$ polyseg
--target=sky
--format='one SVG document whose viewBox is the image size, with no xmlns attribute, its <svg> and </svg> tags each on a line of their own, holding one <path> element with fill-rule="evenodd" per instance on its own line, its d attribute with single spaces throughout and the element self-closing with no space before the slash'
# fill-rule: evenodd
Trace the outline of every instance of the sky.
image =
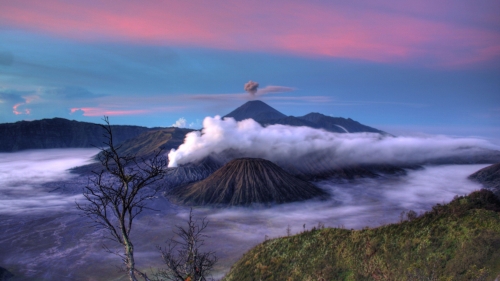
<svg viewBox="0 0 500 281">
<path fill-rule="evenodd" d="M 200 128 L 205 116 L 225 115 L 248 100 L 258 98 L 287 115 L 302 116 L 312 111 L 331 116 L 349 118 L 396 135 L 442 134 L 452 136 L 472 136 L 500 142 L 500 2 L 496 0 L 475 1 L 449 0 L 398 1 L 394 0 L 357 1 L 288 0 L 264 1 L 174 1 L 142 0 L 113 1 L 1 0 L 0 5 L 0 123 L 58 117 L 89 122 L 101 122 L 104 115 L 110 116 L 111 124 L 127 124 L 154 127 L 178 126 Z M 251 80 L 259 83 L 257 94 L 253 96 L 245 92 L 244 84 Z"/>
</svg>

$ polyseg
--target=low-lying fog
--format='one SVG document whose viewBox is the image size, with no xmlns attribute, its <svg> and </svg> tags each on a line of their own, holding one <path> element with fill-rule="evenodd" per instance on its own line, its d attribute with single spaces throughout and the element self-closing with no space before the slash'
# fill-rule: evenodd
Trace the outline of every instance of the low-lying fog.
<svg viewBox="0 0 500 281">
<path fill-rule="evenodd" d="M 98 231 L 87 225 L 74 206 L 74 201 L 80 197 L 81 185 L 86 183 L 86 178 L 70 174 L 67 169 L 87 163 L 98 150 L 92 149 L 54 149 L 0 154 L 0 266 L 7 268 L 23 280 L 125 280 L 116 277 L 121 275 L 114 266 L 120 266 L 120 258 L 104 251 L 101 247 L 102 242 L 112 247 L 118 246 L 103 239 L 105 231 Z M 288 224 L 293 234 L 311 228 L 321 222 L 328 227 L 362 228 L 366 226 L 373 227 L 398 221 L 401 211 L 414 210 L 419 213 L 429 210 L 433 204 L 449 202 L 455 195 L 464 195 L 482 187 L 468 180 L 466 176 L 488 165 L 442 165 L 438 166 L 426 166 L 418 170 L 409 170 L 407 175 L 339 182 L 326 180 L 314 183 L 332 193 L 332 199 L 324 201 L 311 201 L 281 205 L 268 208 L 239 208 L 221 209 L 199 208 L 194 211 L 197 218 L 206 217 L 210 222 L 206 232 L 210 237 L 206 239 L 207 247 L 216 252 L 220 259 L 215 276 L 221 276 L 245 252 L 268 237 L 285 236 Z M 189 208 L 172 205 L 165 198 L 160 198 L 151 204 L 162 211 L 145 213 L 135 222 L 132 237 L 135 242 L 138 267 L 142 269 L 160 266 L 162 262 L 154 245 L 161 245 L 172 236 L 172 227 L 185 223 Z"/>
<path fill-rule="evenodd" d="M 59 149 L 33 150 L 15 153 L 0 153 L 0 214 L 12 213 L 16 214 L 30 212 L 36 212 L 55 211 L 66 208 L 70 205 L 73 204 L 79 195 L 72 196 L 64 195 L 55 190 L 41 187 L 44 183 L 58 181 L 63 181 L 71 178 L 70 172 L 66 171 L 70 168 L 83 165 L 90 163 L 91 157 L 97 153 L 98 149 L 93 148 L 91 149 Z"/>
</svg>

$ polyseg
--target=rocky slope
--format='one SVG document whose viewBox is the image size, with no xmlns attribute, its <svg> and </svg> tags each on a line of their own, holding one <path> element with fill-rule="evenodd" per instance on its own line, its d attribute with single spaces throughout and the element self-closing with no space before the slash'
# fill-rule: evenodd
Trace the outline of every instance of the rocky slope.
<svg viewBox="0 0 500 281">
<path fill-rule="evenodd" d="M 326 196 L 326 193 L 312 184 L 294 177 L 289 174 L 273 163 L 264 159 L 252 158 L 239 158 L 231 161 L 205 179 L 195 183 L 175 188 L 171 193 L 175 201 L 185 204 L 194 205 L 234 206 L 239 205 L 281 203 L 306 200 L 316 197 Z"/>
<path fill-rule="evenodd" d="M 173 128 L 154 129 L 144 132 L 133 138 L 129 139 L 122 143 L 118 151 L 120 154 L 141 156 L 146 157 L 152 154 L 159 149 L 160 149 L 167 153 L 172 149 L 177 149 L 182 144 L 187 133 L 194 131 L 191 129 L 187 129 L 172 127 Z"/>
</svg>

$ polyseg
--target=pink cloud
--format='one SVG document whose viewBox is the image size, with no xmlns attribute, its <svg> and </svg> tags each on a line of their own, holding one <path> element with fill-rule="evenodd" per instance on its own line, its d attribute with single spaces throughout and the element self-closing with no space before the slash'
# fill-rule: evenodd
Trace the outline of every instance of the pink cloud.
<svg viewBox="0 0 500 281">
<path fill-rule="evenodd" d="M 95 107 L 83 107 L 81 108 L 72 108 L 70 109 L 70 113 L 72 114 L 78 111 L 83 111 L 83 115 L 86 116 L 114 116 L 133 115 L 137 115 L 147 113 L 149 112 L 146 110 L 115 110 L 103 108 Z"/>
<path fill-rule="evenodd" d="M 422 1 L 402 5 L 400 1 L 391 2 L 375 1 L 363 4 L 356 1 L 322 4 L 309 1 L 300 2 L 290 1 L 233 1 L 229 2 L 217 1 L 204 2 L 198 1 L 163 1 L 150 5 L 137 1 L 125 1 L 114 5 L 104 1 L 64 1 L 48 0 L 44 1 L 18 0 L 2 4 L 0 12 L 0 22 L 22 28 L 54 34 L 79 40 L 102 41 L 131 41 L 135 43 L 210 47 L 230 50 L 257 51 L 297 54 L 303 56 L 320 56 L 367 60 L 379 62 L 418 62 L 435 66 L 456 66 L 472 64 L 500 58 L 500 35 L 498 31 L 500 19 L 494 9 L 498 6 L 494 1 L 485 2 L 493 8 L 480 10 L 475 3 L 458 5 L 453 1 L 444 1 L 439 3 Z"/>
<path fill-rule="evenodd" d="M 20 109 L 20 107 L 31 103 L 35 101 L 41 100 L 40 99 L 40 97 L 36 95 L 31 95 L 33 96 L 23 96 L 23 100 L 24 98 L 25 102 L 18 103 L 14 105 L 13 106 L 13 113 L 16 115 L 20 115 L 24 114 L 29 115 L 31 114 L 31 110 L 30 108 Z"/>
<path fill-rule="evenodd" d="M 160 106 L 156 105 L 161 101 L 156 100 L 156 104 L 151 104 L 151 101 L 146 98 L 141 98 L 141 102 L 134 98 L 120 97 L 114 97 L 112 98 L 106 98 L 104 105 L 93 106 L 75 107 L 70 108 L 70 114 L 74 114 L 79 112 L 83 112 L 82 116 L 115 116 L 138 115 L 142 115 L 161 112 L 172 112 L 185 109 L 185 106 Z M 117 98 L 120 101 L 117 103 Z"/>
<path fill-rule="evenodd" d="M 18 103 L 13 106 L 13 112 L 15 115 L 28 114 L 29 114 L 29 111 L 28 110 L 20 111 L 19 108 L 20 106 L 26 104 L 24 103 Z"/>
</svg>

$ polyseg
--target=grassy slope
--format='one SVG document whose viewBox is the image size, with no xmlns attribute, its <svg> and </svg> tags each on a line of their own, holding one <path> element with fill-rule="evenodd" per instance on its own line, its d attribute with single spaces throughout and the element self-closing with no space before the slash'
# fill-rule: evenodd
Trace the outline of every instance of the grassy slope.
<svg viewBox="0 0 500 281">
<path fill-rule="evenodd" d="M 233 267 L 223 280 L 406 280 L 492 280 L 500 274 L 500 202 L 490 191 L 482 190 L 465 197 L 457 198 L 447 205 L 436 205 L 433 210 L 413 220 L 372 229 L 357 230 L 335 229 L 331 228 L 308 231 L 291 237 L 285 237 L 267 241 L 257 246 L 244 255 Z"/>
</svg>

